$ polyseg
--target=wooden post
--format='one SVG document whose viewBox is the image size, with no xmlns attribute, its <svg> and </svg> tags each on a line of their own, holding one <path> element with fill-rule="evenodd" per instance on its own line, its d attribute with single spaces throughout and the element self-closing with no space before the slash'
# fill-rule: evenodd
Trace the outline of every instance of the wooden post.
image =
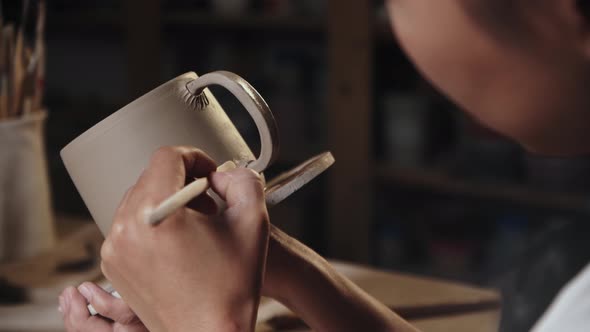
<svg viewBox="0 0 590 332">
<path fill-rule="evenodd" d="M 162 83 L 161 78 L 161 7 L 160 0 L 125 0 L 124 7 L 124 26 L 126 26 L 128 66 L 129 97 L 134 99 L 155 88 Z"/>
<path fill-rule="evenodd" d="M 371 99 L 373 42 L 372 29 L 373 2 L 368 0 L 328 0 L 328 49 L 329 79 L 328 106 L 329 146 L 336 159 L 336 164 L 330 172 L 329 202 L 327 235 L 329 256 L 359 262 L 368 262 L 370 254 L 370 238 L 373 220 L 372 211 L 373 202 L 372 173 L 372 157 L 371 116 L 372 110 Z"/>
</svg>

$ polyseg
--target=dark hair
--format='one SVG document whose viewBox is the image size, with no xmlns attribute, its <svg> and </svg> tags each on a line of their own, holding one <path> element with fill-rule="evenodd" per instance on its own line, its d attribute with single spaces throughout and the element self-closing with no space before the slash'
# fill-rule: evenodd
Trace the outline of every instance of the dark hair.
<svg viewBox="0 0 590 332">
<path fill-rule="evenodd" d="M 577 0 L 577 6 L 580 12 L 586 19 L 590 19 L 590 1 L 588 0 Z"/>
</svg>

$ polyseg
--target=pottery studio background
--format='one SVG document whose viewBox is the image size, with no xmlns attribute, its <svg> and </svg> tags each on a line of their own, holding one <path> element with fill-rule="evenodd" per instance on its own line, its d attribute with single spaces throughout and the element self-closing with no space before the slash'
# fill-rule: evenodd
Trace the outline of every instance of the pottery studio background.
<svg viewBox="0 0 590 332">
<path fill-rule="evenodd" d="M 46 126 L 46 149 L 55 215 L 88 215 L 60 160 L 59 150 L 80 133 L 145 92 L 186 71 L 201 73 L 219 69 L 234 71 L 249 81 L 267 100 L 276 117 L 282 138 L 280 158 L 266 175 L 270 177 L 328 149 L 337 157 L 335 167 L 270 212 L 274 223 L 325 255 L 401 271 L 437 276 L 503 289 L 505 311 L 503 327 L 519 329 L 531 325 L 560 287 L 590 258 L 582 234 L 588 230 L 588 160 L 556 160 L 527 155 L 518 146 L 475 124 L 420 77 L 395 43 L 380 1 L 198 0 L 116 0 L 84 1 L 53 0 L 48 2 L 47 27 L 47 71 L 45 103 L 50 113 Z M 258 133 L 247 115 L 223 89 L 212 89 L 248 142 L 256 147 Z M 18 18 L 19 5 L 4 0 L 5 14 Z"/>
</svg>

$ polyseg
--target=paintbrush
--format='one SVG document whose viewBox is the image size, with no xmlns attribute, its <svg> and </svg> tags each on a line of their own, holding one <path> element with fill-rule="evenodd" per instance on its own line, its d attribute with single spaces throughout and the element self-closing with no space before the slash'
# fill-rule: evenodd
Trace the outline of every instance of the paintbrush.
<svg viewBox="0 0 590 332">
<path fill-rule="evenodd" d="M 4 45 L 1 56 L 4 60 L 4 71 L 0 73 L 0 78 L 2 85 L 0 92 L 1 97 L 0 102 L 2 104 L 4 111 L 6 117 L 10 117 L 13 107 L 12 108 L 13 101 L 12 74 L 14 42 L 14 26 L 10 24 L 6 26 L 2 30 Z"/>
<path fill-rule="evenodd" d="M 24 101 L 24 88 L 23 84 L 25 79 L 27 67 L 28 64 L 25 58 L 25 29 L 27 22 L 27 15 L 29 7 L 29 0 L 24 0 L 23 2 L 21 23 L 16 36 L 16 43 L 14 51 L 13 60 L 12 75 L 11 79 L 12 83 L 12 92 L 13 98 L 11 110 L 12 115 L 17 116 L 21 114 Z"/>
<path fill-rule="evenodd" d="M 35 39 L 35 51 L 34 51 L 36 63 L 36 68 L 34 80 L 33 110 L 36 111 L 40 110 L 42 106 L 45 80 L 45 42 L 44 38 L 45 34 L 46 4 L 44 0 L 40 0 L 38 4 L 36 32 Z"/>
<path fill-rule="evenodd" d="M 20 109 L 21 114 L 28 114 L 34 110 L 33 102 L 36 94 L 37 81 L 37 74 L 39 59 L 39 55 L 37 47 L 39 38 L 38 30 L 43 28 L 40 25 L 43 5 L 40 0 L 34 0 L 29 2 L 27 7 L 24 10 L 24 20 L 22 24 L 24 52 L 23 59 L 25 66 L 25 73 L 22 85 L 21 95 L 19 101 L 21 102 Z"/>
<path fill-rule="evenodd" d="M 6 64 L 4 48 L 5 48 L 5 42 L 3 30 L 3 26 L 4 22 L 2 9 L 3 9 L 2 3 L 0 0 L 0 120 L 1 120 L 7 117 L 7 110 L 4 101 L 5 98 L 4 91 L 5 84 L 4 73 L 6 69 Z"/>
</svg>

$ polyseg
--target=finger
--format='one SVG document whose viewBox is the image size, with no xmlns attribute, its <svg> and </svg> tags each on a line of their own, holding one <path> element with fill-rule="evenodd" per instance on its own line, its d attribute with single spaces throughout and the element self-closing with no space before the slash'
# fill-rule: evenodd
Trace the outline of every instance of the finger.
<svg viewBox="0 0 590 332">
<path fill-rule="evenodd" d="M 120 212 L 126 205 L 132 192 L 134 187 L 132 186 L 128 188 L 124 194 L 123 197 L 120 202 L 118 208 L 117 206 L 116 214 L 120 213 Z"/>
<path fill-rule="evenodd" d="M 124 211 L 127 211 L 127 205 L 134 188 L 132 185 L 131 187 L 127 189 L 115 212 L 115 216 L 123 216 Z M 109 233 L 111 233 L 113 227 L 118 223 L 114 222 L 110 225 Z"/>
<path fill-rule="evenodd" d="M 249 169 L 241 168 L 226 172 L 216 172 L 211 174 L 210 179 L 211 187 L 220 197 L 226 201 L 228 208 L 225 213 L 230 216 L 238 216 L 247 223 L 256 221 L 257 223 L 262 219 L 267 218 L 267 213 L 264 198 L 264 189 L 262 179 L 257 173 Z"/>
<path fill-rule="evenodd" d="M 64 324 L 68 332 L 69 331 L 86 331 L 90 332 L 97 331 L 112 331 L 112 324 L 104 320 L 97 317 L 91 317 L 87 307 L 87 300 L 80 294 L 76 288 L 72 287 L 67 287 L 61 295 L 61 307 L 64 317 Z"/>
<path fill-rule="evenodd" d="M 228 203 L 228 207 L 252 202 L 261 203 L 264 197 L 263 184 L 262 179 L 258 173 L 250 169 L 244 168 L 239 168 L 225 172 L 215 172 L 210 175 L 210 183 L 213 190 L 224 200 Z"/>
<path fill-rule="evenodd" d="M 85 282 L 77 288 L 84 297 L 94 308 L 98 314 L 121 324 L 128 325 L 137 322 L 138 318 L 128 305 L 124 301 L 113 296 L 94 283 Z"/>
<path fill-rule="evenodd" d="M 206 215 L 215 215 L 218 209 L 217 205 L 214 199 L 206 193 L 205 193 L 190 201 L 187 205 L 187 207 Z"/>
<path fill-rule="evenodd" d="M 203 152 L 195 148 L 178 147 L 163 147 L 157 150 L 153 155 L 148 167 L 143 173 L 137 183 L 135 192 L 139 191 L 146 197 L 150 197 L 158 201 L 160 201 L 166 198 L 183 187 L 185 182 L 185 178 L 190 177 L 194 178 L 207 176 L 215 170 L 216 166 L 215 162 Z"/>
</svg>

